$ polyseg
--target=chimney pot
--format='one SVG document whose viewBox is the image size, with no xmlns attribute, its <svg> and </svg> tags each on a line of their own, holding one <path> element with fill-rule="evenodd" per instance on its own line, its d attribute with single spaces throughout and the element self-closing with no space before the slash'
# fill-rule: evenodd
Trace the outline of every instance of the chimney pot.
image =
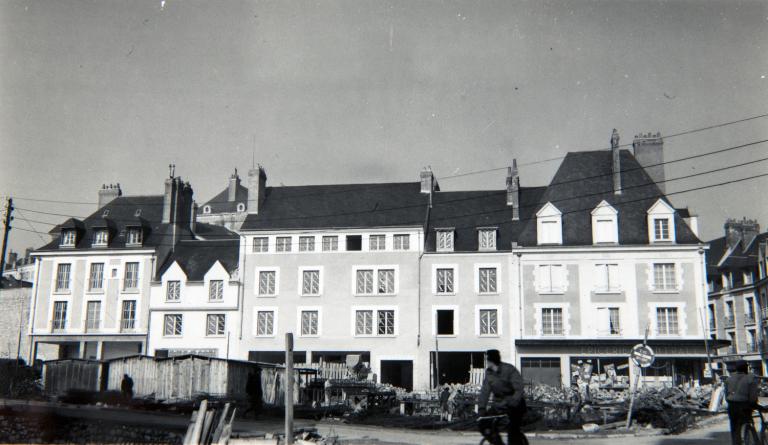
<svg viewBox="0 0 768 445">
<path fill-rule="evenodd" d="M 267 176 L 264 168 L 259 163 L 256 168 L 250 169 L 248 172 L 248 193 L 247 212 L 250 214 L 258 214 L 265 200 Z"/>
<path fill-rule="evenodd" d="M 113 200 L 122 195 L 121 190 L 119 186 L 113 187 L 110 183 L 110 187 L 107 187 L 106 184 L 102 184 L 102 188 L 98 192 L 98 209 L 100 209 Z"/>
<path fill-rule="evenodd" d="M 620 150 L 619 145 L 619 135 L 617 130 L 613 129 L 611 140 L 612 162 L 612 168 L 613 186 L 614 194 L 619 195 L 622 193 L 621 178 Z"/>
<path fill-rule="evenodd" d="M 507 194 L 507 205 L 512 207 L 513 213 L 512 220 L 517 222 L 520 218 L 519 212 L 520 202 L 520 182 L 516 159 L 513 159 L 512 167 L 508 167 L 506 182 Z"/>
<path fill-rule="evenodd" d="M 663 139 L 660 132 L 649 132 L 635 137 L 633 144 L 634 156 L 637 161 L 644 169 L 648 175 L 656 184 L 663 193 L 665 193 L 665 180 L 663 148 Z"/>
</svg>

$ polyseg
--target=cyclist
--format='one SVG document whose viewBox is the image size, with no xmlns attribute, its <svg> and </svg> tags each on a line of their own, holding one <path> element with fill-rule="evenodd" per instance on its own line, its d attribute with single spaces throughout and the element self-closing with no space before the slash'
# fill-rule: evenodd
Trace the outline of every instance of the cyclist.
<svg viewBox="0 0 768 445">
<path fill-rule="evenodd" d="M 758 397 L 758 382 L 755 376 L 749 372 L 748 364 L 743 359 L 732 363 L 733 371 L 725 382 L 726 401 L 728 402 L 728 412 L 730 423 L 732 445 L 742 445 L 741 426 L 745 423 L 752 422 L 752 412 L 756 409 L 761 410 L 764 408 L 757 403 Z"/>
<path fill-rule="evenodd" d="M 487 404 L 491 393 L 494 397 L 492 412 L 500 414 L 506 414 L 509 420 L 508 425 L 508 445 L 523 445 L 528 443 L 520 429 L 523 416 L 527 410 L 523 395 L 523 380 L 521 374 L 513 365 L 501 361 L 500 352 L 494 348 L 486 352 L 486 357 L 488 364 L 479 397 L 479 414 L 482 418 L 488 414 Z M 498 433 L 493 437 L 488 437 L 489 430 L 482 420 L 479 424 L 480 430 L 489 442 L 494 445 L 504 445 Z"/>
</svg>

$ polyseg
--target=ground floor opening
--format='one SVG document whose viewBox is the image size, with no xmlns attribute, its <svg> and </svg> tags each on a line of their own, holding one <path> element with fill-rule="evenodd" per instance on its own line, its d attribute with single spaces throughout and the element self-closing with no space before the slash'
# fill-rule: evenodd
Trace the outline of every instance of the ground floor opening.
<svg viewBox="0 0 768 445">
<path fill-rule="evenodd" d="M 380 365 L 380 383 L 386 384 L 390 384 L 396 387 L 403 388 L 410 392 L 413 390 L 413 360 L 381 360 Z"/>
<path fill-rule="evenodd" d="M 431 387 L 446 384 L 453 384 L 477 383 L 477 376 L 481 375 L 486 366 L 485 361 L 485 351 L 430 351 L 430 367 L 431 371 L 430 380 Z"/>
<path fill-rule="evenodd" d="M 144 339 L 121 339 L 117 340 L 113 337 L 100 338 L 92 337 L 72 338 L 72 339 L 57 337 L 59 338 L 41 338 L 33 339 L 31 355 L 33 361 L 41 358 L 45 360 L 70 359 L 105 360 L 136 355 L 144 354 Z"/>
</svg>

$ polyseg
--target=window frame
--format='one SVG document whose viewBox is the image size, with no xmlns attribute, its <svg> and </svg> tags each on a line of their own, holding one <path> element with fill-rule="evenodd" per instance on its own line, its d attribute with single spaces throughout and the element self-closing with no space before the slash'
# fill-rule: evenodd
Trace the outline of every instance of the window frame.
<svg viewBox="0 0 768 445">
<path fill-rule="evenodd" d="M 171 302 L 176 303 L 181 301 L 181 280 L 167 280 L 166 283 L 165 302 Z M 174 288 L 176 292 L 172 292 L 172 288 Z M 171 298 L 171 296 L 175 296 L 175 298 Z"/>
<path fill-rule="evenodd" d="M 77 241 L 77 229 L 62 229 L 61 231 L 59 247 L 63 247 L 72 248 L 76 247 Z"/>
<path fill-rule="evenodd" d="M 140 282 L 140 271 L 141 263 L 132 261 L 124 263 L 124 270 L 122 288 L 123 292 L 136 292 L 139 290 Z M 135 275 L 129 278 L 129 273 L 133 265 L 135 265 Z M 136 284 L 132 288 L 129 284 Z"/>
<path fill-rule="evenodd" d="M 567 276 L 568 274 L 568 265 L 564 263 L 541 263 L 536 265 L 535 271 L 536 277 L 535 275 L 537 293 L 541 295 L 560 295 L 564 294 L 568 291 L 569 283 Z M 554 283 L 554 270 L 555 266 L 561 268 L 561 283 Z M 546 282 L 543 278 L 547 278 Z M 555 284 L 559 285 L 556 288 Z M 545 268 L 547 272 L 545 273 Z"/>
<path fill-rule="evenodd" d="M 495 251 L 498 249 L 497 238 L 498 229 L 496 228 L 483 227 L 477 229 L 477 233 L 478 251 Z"/>
<path fill-rule="evenodd" d="M 280 268 L 260 268 L 255 269 L 254 275 L 255 279 L 254 288 L 254 294 L 256 297 L 267 298 L 271 298 L 279 296 Z M 261 273 L 274 273 L 274 293 L 261 293 Z"/>
<path fill-rule="evenodd" d="M 452 267 L 437 267 L 435 270 L 434 293 L 436 295 L 455 295 L 457 291 L 456 278 L 456 269 Z M 440 289 L 442 284 L 443 290 Z"/>
<path fill-rule="evenodd" d="M 352 294 L 357 297 L 384 296 L 395 296 L 399 294 L 399 265 L 355 265 L 352 269 Z M 358 292 L 358 275 L 362 272 L 367 272 L 371 271 L 371 280 L 372 292 Z M 381 272 L 392 271 L 393 275 L 393 292 L 380 292 L 380 282 Z"/>
<path fill-rule="evenodd" d="M 655 334 L 660 337 L 677 337 L 681 336 L 681 322 L 680 315 L 681 309 L 677 306 L 665 306 L 659 305 L 655 307 Z M 674 310 L 675 319 L 674 324 L 676 329 L 674 333 L 670 332 L 670 312 Z M 662 332 L 659 316 L 661 311 L 665 313 L 665 332 Z"/>
<path fill-rule="evenodd" d="M 278 307 L 268 307 L 258 306 L 254 308 L 254 322 L 253 335 L 256 337 L 266 338 L 270 338 L 275 337 L 278 327 Z M 260 333 L 259 331 L 261 326 L 260 321 L 260 314 L 271 314 L 272 320 L 271 331 L 268 333 Z"/>
<path fill-rule="evenodd" d="M 541 321 L 540 328 L 541 337 L 562 337 L 566 335 L 565 320 L 566 312 L 564 308 L 559 306 L 546 306 L 540 308 L 540 317 Z M 559 332 L 555 329 L 557 326 L 555 316 L 558 310 L 560 315 L 559 320 L 560 323 L 559 328 Z M 551 313 L 550 320 L 547 320 L 546 311 L 552 311 Z M 547 321 L 552 328 L 551 332 L 547 332 Z"/>
<path fill-rule="evenodd" d="M 397 306 L 376 306 L 354 306 L 350 308 L 351 325 L 351 336 L 358 338 L 388 337 L 391 338 L 399 336 L 399 310 Z M 381 315 L 392 312 L 392 320 L 391 333 L 379 333 Z M 370 333 L 364 332 L 358 332 L 358 313 L 370 313 L 369 325 Z"/>
<path fill-rule="evenodd" d="M 220 302 L 224 300 L 224 280 L 218 279 L 209 280 L 208 291 L 208 302 Z M 216 293 L 219 297 L 214 299 L 214 284 L 218 289 Z"/>
<path fill-rule="evenodd" d="M 206 313 L 206 332 L 205 337 L 223 337 L 227 334 L 226 323 L 226 314 L 222 313 Z M 212 316 L 216 318 L 215 333 L 210 333 L 211 321 Z M 220 326 L 219 320 L 223 320 L 223 324 Z M 223 331 L 219 334 L 219 328 Z"/>
<path fill-rule="evenodd" d="M 66 331 L 69 324 L 69 301 L 65 300 L 54 300 L 51 309 L 52 309 L 51 322 L 51 332 L 59 332 Z M 63 308 L 63 310 L 58 310 L 58 308 Z M 61 317 L 57 316 L 61 313 Z"/>
<path fill-rule="evenodd" d="M 323 266 L 301 266 L 298 271 L 298 292 L 300 296 L 315 297 L 323 296 Z M 317 272 L 317 292 L 305 292 L 305 286 L 306 274 Z"/>
<path fill-rule="evenodd" d="M 109 229 L 103 228 L 99 228 L 94 231 L 93 234 L 92 247 L 108 247 L 109 241 Z"/>
<path fill-rule="evenodd" d="M 501 305 L 475 305 L 475 334 L 477 337 L 488 338 L 500 338 L 503 334 L 503 311 Z M 483 311 L 495 311 L 496 321 L 496 333 L 483 333 Z"/>
<path fill-rule="evenodd" d="M 292 253 L 292 244 L 293 236 L 275 236 L 275 253 Z"/>
<path fill-rule="evenodd" d="M 438 252 L 453 252 L 455 248 L 454 232 L 455 232 L 453 228 L 436 228 L 435 249 Z"/>
<path fill-rule="evenodd" d="M 126 227 L 126 246 L 139 246 L 143 244 L 143 231 L 141 227 L 131 226 Z"/>
<path fill-rule="evenodd" d="M 297 331 L 299 337 L 320 337 L 322 334 L 322 308 L 318 306 L 300 306 L 296 308 L 297 312 Z M 316 333 L 311 333 L 305 334 L 303 329 L 304 313 L 317 313 L 316 329 Z"/>
<path fill-rule="evenodd" d="M 136 330 L 136 324 L 137 318 L 136 316 L 138 304 L 137 300 L 131 299 L 127 299 L 125 300 L 121 300 L 120 309 L 120 332 L 130 332 Z M 133 316 L 130 318 L 126 318 L 126 303 L 132 303 L 132 312 L 128 312 Z M 126 325 L 130 324 L 130 326 Z"/>
<path fill-rule="evenodd" d="M 93 293 L 104 293 L 104 277 L 105 263 L 101 262 L 93 262 L 89 264 L 88 285 L 88 292 Z M 94 277 L 94 268 L 97 266 L 101 266 L 100 277 L 98 281 L 98 287 L 93 286 L 95 282 Z"/>
<path fill-rule="evenodd" d="M 386 250 L 386 234 L 368 234 L 368 251 L 382 251 Z"/>
<path fill-rule="evenodd" d="M 393 234 L 393 250 L 398 251 L 406 251 L 410 250 L 410 234 Z"/>
<path fill-rule="evenodd" d="M 618 262 L 600 262 L 594 264 L 595 276 L 593 292 L 596 294 L 619 294 L 623 291 L 620 285 L 621 281 L 620 276 L 619 278 L 620 271 Z M 612 287 L 611 272 L 611 267 L 615 268 L 615 280 L 616 282 L 615 287 Z M 600 281 L 604 277 L 606 280 L 605 284 L 600 282 Z"/>
<path fill-rule="evenodd" d="M 252 238 L 252 246 L 251 253 L 269 253 L 269 236 L 257 236 Z"/>
<path fill-rule="evenodd" d="M 300 235 L 298 241 L 299 248 L 299 252 L 316 252 L 316 241 L 314 235 Z"/>
<path fill-rule="evenodd" d="M 85 315 L 83 323 L 85 333 L 86 332 L 90 332 L 99 331 L 102 327 L 102 311 L 103 305 L 101 300 L 86 300 Z M 95 312 L 96 317 L 94 320 L 91 316 L 95 313 L 91 310 L 93 304 L 97 309 Z"/>
<path fill-rule="evenodd" d="M 167 313 L 163 315 L 163 337 L 183 337 L 183 326 L 184 322 L 183 318 L 183 314 L 179 313 Z M 167 329 L 168 327 L 168 321 L 169 317 L 174 317 L 173 328 L 173 333 L 169 334 Z"/>
<path fill-rule="evenodd" d="M 652 262 L 650 268 L 650 280 L 652 293 L 678 293 L 681 288 L 681 280 L 679 276 L 679 264 L 675 262 Z M 670 283 L 666 281 L 670 275 L 673 281 Z M 657 265 L 660 270 L 661 268 L 661 273 L 657 275 Z M 666 266 L 671 266 L 671 272 L 668 272 Z M 657 281 L 657 276 L 662 278 L 661 282 Z"/>
<path fill-rule="evenodd" d="M 321 251 L 326 252 L 339 251 L 339 235 L 323 235 L 321 239 Z"/>
<path fill-rule="evenodd" d="M 54 293 L 59 294 L 68 294 L 72 292 L 72 289 L 73 263 L 66 262 L 56 263 L 56 274 L 54 277 L 54 281 L 53 285 Z M 66 280 L 63 279 L 62 274 L 62 269 L 66 269 Z M 62 287 L 61 284 L 66 284 L 66 287 Z"/>
<path fill-rule="evenodd" d="M 501 263 L 480 263 L 474 265 L 474 269 L 475 293 L 479 295 L 496 295 L 500 294 L 502 290 L 501 269 Z M 495 290 L 489 291 L 482 291 L 482 270 L 495 269 Z"/>
</svg>

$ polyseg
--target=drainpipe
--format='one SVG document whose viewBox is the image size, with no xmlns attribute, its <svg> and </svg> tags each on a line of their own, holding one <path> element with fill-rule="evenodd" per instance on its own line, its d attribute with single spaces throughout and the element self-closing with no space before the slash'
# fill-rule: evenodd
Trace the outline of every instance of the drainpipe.
<svg viewBox="0 0 768 445">
<path fill-rule="evenodd" d="M 30 366 L 34 366 L 33 350 L 36 353 L 34 337 L 35 338 L 34 332 L 36 316 L 36 306 L 39 287 L 39 280 L 40 268 L 42 261 L 42 257 L 37 257 L 35 264 L 35 270 L 34 293 L 32 306 L 31 306 L 29 319 L 30 319 L 29 329 L 30 343 L 29 348 L 28 363 Z"/>
<path fill-rule="evenodd" d="M 246 272 L 247 248 L 247 237 L 243 236 L 244 240 L 239 244 L 242 246 L 243 252 L 242 256 L 243 260 L 242 268 L 239 275 L 240 275 L 238 284 L 239 288 L 238 295 L 239 303 L 238 303 L 240 315 L 239 331 L 238 340 L 242 340 L 243 336 L 244 310 L 244 284 Z"/>
<path fill-rule="evenodd" d="M 420 347 L 421 333 L 421 293 L 422 259 L 427 249 L 427 244 L 429 225 L 429 221 L 432 205 L 432 191 L 430 191 L 428 206 L 427 206 L 423 232 L 423 237 L 422 250 L 418 256 L 417 267 L 418 276 L 417 303 L 417 313 L 418 317 L 417 322 L 417 347 Z"/>
<path fill-rule="evenodd" d="M 515 254 L 518 258 L 518 287 L 519 297 L 518 301 L 519 309 L 519 338 L 523 338 L 523 297 L 522 274 L 522 266 L 521 262 L 522 252 L 516 252 Z"/>
</svg>

